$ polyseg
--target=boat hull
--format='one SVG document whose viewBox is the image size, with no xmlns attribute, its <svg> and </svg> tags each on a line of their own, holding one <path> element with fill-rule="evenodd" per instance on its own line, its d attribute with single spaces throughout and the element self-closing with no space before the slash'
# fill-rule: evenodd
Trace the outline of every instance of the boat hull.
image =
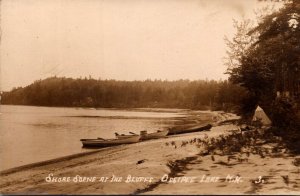
<svg viewBox="0 0 300 196">
<path fill-rule="evenodd" d="M 212 126 L 211 124 L 206 124 L 208 125 L 202 126 L 192 127 L 192 128 L 180 130 L 170 130 L 168 134 L 168 135 L 183 134 L 187 133 L 198 132 L 202 131 L 209 130 L 213 127 Z"/>
<path fill-rule="evenodd" d="M 163 130 L 165 131 L 161 131 L 147 134 L 143 135 L 142 134 L 140 140 L 143 140 L 156 139 L 162 138 L 167 136 L 169 132 L 168 130 Z"/>
<path fill-rule="evenodd" d="M 167 136 L 169 131 L 167 130 L 163 130 L 165 131 L 158 131 L 158 132 L 141 134 L 140 136 L 140 140 L 144 140 L 155 139 L 163 138 Z M 116 136 L 118 139 L 129 138 L 127 137 L 132 137 L 132 135 L 118 135 Z"/>
<path fill-rule="evenodd" d="M 98 139 L 81 139 L 81 141 L 83 145 L 83 147 L 107 147 L 120 145 L 125 144 L 137 143 L 140 139 L 140 138 L 139 134 L 138 136 L 132 136 L 127 138 L 115 139 L 106 140 Z"/>
</svg>

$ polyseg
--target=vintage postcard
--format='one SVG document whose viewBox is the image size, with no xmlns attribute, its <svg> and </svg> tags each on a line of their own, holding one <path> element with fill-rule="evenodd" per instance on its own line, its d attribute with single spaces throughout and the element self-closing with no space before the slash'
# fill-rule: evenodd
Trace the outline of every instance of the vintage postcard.
<svg viewBox="0 0 300 196">
<path fill-rule="evenodd" d="M 131 195 L 139 194 L 154 195 L 300 195 L 300 0 L 292 0 L 25 0 L 0 0 L 0 75 L 0 195 L 21 195 L 110 195 L 114 194 Z"/>
</svg>

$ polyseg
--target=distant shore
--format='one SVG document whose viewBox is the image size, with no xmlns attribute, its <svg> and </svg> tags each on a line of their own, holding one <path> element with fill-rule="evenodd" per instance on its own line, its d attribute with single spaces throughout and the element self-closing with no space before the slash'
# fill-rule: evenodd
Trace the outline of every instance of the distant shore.
<svg viewBox="0 0 300 196">
<path fill-rule="evenodd" d="M 257 155 L 248 156 L 248 162 L 239 162 L 237 158 L 233 158 L 228 164 L 227 156 L 215 155 L 213 159 L 210 155 L 200 155 L 201 149 L 194 141 L 210 138 L 215 138 L 221 135 L 227 135 L 239 129 L 236 125 L 229 123 L 225 125 L 219 125 L 219 122 L 228 120 L 237 117 L 231 114 L 215 112 L 216 116 L 214 126 L 210 131 L 200 132 L 173 136 L 166 138 L 99 150 L 92 152 L 65 157 L 42 163 L 25 166 L 1 173 L 0 193 L 5 194 L 117 194 L 227 194 L 276 193 L 297 193 L 298 180 L 294 178 L 298 169 L 290 163 L 296 158 L 283 152 L 277 156 L 262 158 Z M 233 178 L 239 175 L 244 182 L 236 183 L 225 181 L 229 174 Z M 269 183 L 254 185 L 251 180 L 256 180 L 260 175 Z M 290 184 L 287 188 L 281 176 L 286 174 L 290 176 Z M 212 176 L 219 177 L 218 181 L 212 183 Z M 272 178 L 276 183 L 270 183 Z M 265 176 L 274 176 L 268 179 Z M 211 179 L 211 182 L 204 182 Z"/>
</svg>

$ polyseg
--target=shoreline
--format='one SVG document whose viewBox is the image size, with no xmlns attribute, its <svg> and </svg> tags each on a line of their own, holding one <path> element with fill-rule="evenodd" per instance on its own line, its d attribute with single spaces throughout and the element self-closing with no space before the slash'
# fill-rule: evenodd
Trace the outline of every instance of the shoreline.
<svg viewBox="0 0 300 196">
<path fill-rule="evenodd" d="M 72 154 L 55 158 L 42 161 L 35 162 L 19 166 L 6 169 L 0 171 L 0 175 L 5 175 L 20 171 L 35 168 L 33 167 L 38 167 L 46 165 L 63 161 L 67 161 L 73 159 L 82 157 L 90 155 L 96 153 L 104 151 L 108 151 L 114 149 L 122 148 L 129 145 L 133 145 L 131 144 L 124 144 L 122 145 L 109 147 L 101 148 L 89 149 L 89 151 Z M 171 135 L 167 137 L 169 138 L 174 138 L 182 136 L 182 134 L 174 134 L 176 135 Z M 148 142 L 146 141 L 141 141 L 138 143 L 144 142 Z M 158 141 L 162 139 L 154 139 Z M 204 132 L 206 131 L 201 131 Z"/>
<path fill-rule="evenodd" d="M 36 193 L 57 194 L 66 194 L 70 193 L 77 194 L 85 193 L 112 194 L 132 194 L 139 190 L 143 190 L 152 184 L 158 183 L 161 177 L 165 174 L 170 174 L 172 171 L 168 164 L 179 159 L 183 159 L 186 157 L 198 155 L 199 150 L 196 146 L 192 146 L 181 148 L 178 146 L 184 141 L 191 140 L 196 138 L 215 137 L 228 131 L 237 128 L 233 125 L 222 125 L 220 126 L 214 126 L 211 131 L 200 132 L 176 135 L 170 137 L 133 144 L 101 149 L 86 153 L 86 152 L 44 161 L 2 171 L 0 175 L 1 177 L 0 189 L 2 194 L 9 194 L 13 193 L 22 194 Z M 46 182 L 45 179 L 51 173 L 55 176 L 69 176 L 73 177 L 77 175 L 84 177 L 89 176 L 108 177 L 109 179 L 114 175 L 122 177 L 126 180 L 129 176 L 142 176 L 155 177 L 151 183 L 144 182 L 136 183 L 117 182 L 105 183 L 64 183 Z M 216 125 L 219 121 L 225 117 L 219 116 Z M 111 187 L 115 186 L 119 186 L 117 190 Z"/>
<path fill-rule="evenodd" d="M 113 132 L 117 132 L 121 134 L 125 133 L 129 130 L 137 133 L 141 130 L 146 129 L 151 132 L 168 127 L 177 126 L 181 124 L 187 124 L 195 123 L 192 115 L 188 112 L 183 112 L 161 113 L 132 112 L 122 111 L 118 112 L 112 111 L 112 113 L 104 111 L 94 112 L 85 111 L 61 110 L 49 112 L 48 110 L 41 110 L 35 108 L 31 109 L 25 108 L 6 108 L 3 114 L 7 114 L 1 120 L 3 123 L 1 130 L 3 137 L 3 141 L 1 145 L 2 150 L 0 153 L 2 158 L 0 168 L 0 172 L 6 170 L 16 167 L 57 158 L 74 154 L 90 151 L 82 148 L 80 139 L 85 138 L 95 138 L 100 137 L 108 139 L 116 137 Z M 205 120 L 211 120 L 209 112 L 203 114 Z M 82 115 L 88 118 L 75 118 L 74 116 Z M 23 114 L 28 112 L 32 113 L 28 117 Z M 49 138 L 57 138 L 52 141 Z M 202 119 L 199 115 L 198 119 Z M 191 120 L 187 120 L 189 117 Z"/>
<path fill-rule="evenodd" d="M 68 160 L 82 156 L 84 156 L 95 153 L 99 152 L 113 148 L 121 148 L 125 145 L 120 145 L 122 146 L 118 146 L 102 148 L 88 149 L 88 151 L 75 153 L 67 155 L 60 156 L 44 160 L 29 163 L 22 165 L 17 166 L 1 170 L 0 171 L 0 175 L 3 174 L 11 173 L 19 171 L 23 169 L 29 169 L 34 167 L 38 167 L 43 165 L 61 161 Z M 170 119 L 177 119 L 179 123 L 178 125 L 174 125 L 173 129 L 174 128 L 189 128 L 194 126 L 199 122 L 195 121 L 196 117 L 192 116 L 193 117 L 189 116 L 192 114 L 188 113 L 187 112 L 187 116 L 183 117 L 173 117 Z M 192 111 L 187 109 L 184 111 L 188 111 L 200 113 L 206 113 L 212 116 L 213 117 L 218 117 L 218 122 L 206 122 L 212 124 L 217 125 L 219 121 L 226 119 L 223 115 L 224 112 L 218 111 L 197 111 L 199 110 Z M 170 137 L 177 137 L 181 135 L 175 135 L 173 136 L 167 136 Z M 138 108 L 136 109 L 141 109 L 143 110 L 145 108 Z M 147 119 L 151 119 L 151 117 L 147 117 Z M 151 111 L 152 109 L 148 110 Z M 201 122 L 204 124 L 206 123 Z M 160 109 L 162 108 L 157 108 Z M 146 141 L 141 141 L 144 142 Z"/>
</svg>

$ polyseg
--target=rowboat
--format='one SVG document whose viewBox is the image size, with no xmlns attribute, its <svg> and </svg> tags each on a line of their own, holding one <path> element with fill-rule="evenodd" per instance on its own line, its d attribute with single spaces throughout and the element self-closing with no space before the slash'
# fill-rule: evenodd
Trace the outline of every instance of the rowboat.
<svg viewBox="0 0 300 196">
<path fill-rule="evenodd" d="M 162 130 L 164 131 L 158 130 L 157 132 L 151 133 L 147 133 L 147 131 L 141 131 L 140 134 L 140 140 L 144 140 L 155 139 L 166 137 L 168 134 L 169 130 Z M 133 135 L 137 135 L 137 134 L 130 132 L 128 132 L 132 134 L 130 135 L 121 134 L 115 133 L 115 134 L 118 139 L 132 137 Z"/>
<path fill-rule="evenodd" d="M 95 139 L 82 139 L 80 140 L 82 143 L 84 148 L 85 147 L 106 147 L 119 145 L 126 144 L 136 143 L 140 140 L 140 136 L 138 135 L 133 135 L 130 137 L 125 138 L 109 139 L 105 139 L 101 138 Z"/>
<path fill-rule="evenodd" d="M 120 134 L 116 132 L 115 131 L 115 135 L 117 139 L 123 139 L 128 138 L 134 136 L 138 136 L 138 134 L 132 132 L 128 132 L 131 134 Z"/>
<path fill-rule="evenodd" d="M 208 125 L 202 126 L 204 125 L 196 126 L 186 129 L 171 129 L 168 134 L 168 135 L 183 134 L 187 133 L 198 132 L 202 131 L 209 130 L 213 127 L 212 126 L 211 124 L 206 124 Z"/>
<path fill-rule="evenodd" d="M 157 132 L 151 133 L 147 133 L 147 131 L 141 131 L 141 135 L 140 133 L 141 137 L 140 140 L 144 140 L 155 139 L 162 138 L 167 136 L 169 132 L 169 130 L 162 130 L 164 131 L 158 130 Z"/>
</svg>

